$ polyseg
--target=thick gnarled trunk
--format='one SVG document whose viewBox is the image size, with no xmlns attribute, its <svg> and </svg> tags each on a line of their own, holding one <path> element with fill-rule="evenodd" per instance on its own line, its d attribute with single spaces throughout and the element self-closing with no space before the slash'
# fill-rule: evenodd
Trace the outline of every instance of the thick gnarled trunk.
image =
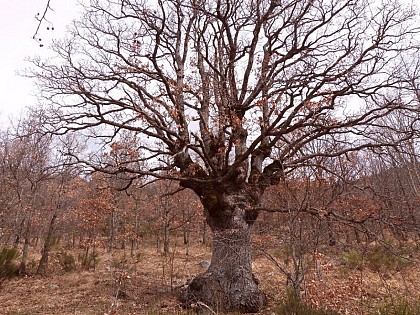
<svg viewBox="0 0 420 315">
<path fill-rule="evenodd" d="M 204 273 L 192 279 L 183 295 L 183 300 L 187 306 L 195 305 L 200 308 L 209 307 L 216 312 L 221 311 L 240 311 L 245 313 L 258 312 L 266 303 L 266 298 L 264 294 L 258 287 L 258 283 L 252 273 L 251 262 L 251 255 L 250 234 L 249 230 L 243 230 L 227 229 L 227 230 L 215 232 L 213 239 L 213 254 L 211 264 L 208 270 Z"/>
<path fill-rule="evenodd" d="M 252 203 L 249 192 L 241 191 L 234 194 L 228 194 L 224 191 L 220 194 L 212 194 L 212 198 L 202 198 L 206 213 L 206 218 L 213 233 L 213 250 L 211 264 L 206 272 L 193 278 L 182 293 L 182 299 L 187 307 L 210 308 L 215 312 L 224 311 L 238 311 L 246 313 L 257 312 L 266 304 L 266 296 L 258 287 L 258 282 L 252 272 L 251 227 L 257 215 L 252 209 Z M 212 200 L 208 204 L 206 200 Z"/>
</svg>

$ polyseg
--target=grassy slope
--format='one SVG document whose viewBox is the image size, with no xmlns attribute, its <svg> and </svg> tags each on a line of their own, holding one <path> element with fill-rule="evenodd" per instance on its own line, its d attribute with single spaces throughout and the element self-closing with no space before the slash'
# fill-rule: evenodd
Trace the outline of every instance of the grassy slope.
<svg viewBox="0 0 420 315">
<path fill-rule="evenodd" d="M 204 271 L 199 263 L 204 260 L 209 260 L 211 255 L 209 246 L 197 244 L 192 245 L 187 249 L 182 245 L 175 246 L 172 254 L 165 256 L 157 251 L 152 240 L 143 242 L 141 249 L 135 251 L 133 257 L 121 250 L 110 253 L 100 252 L 97 270 L 83 270 L 79 265 L 77 257 L 81 251 L 66 251 L 76 258 L 76 270 L 64 273 L 59 262 L 60 249 L 56 249 L 52 254 L 48 277 L 31 276 L 9 280 L 0 289 L 0 314 L 55 314 L 181 314 L 185 313 L 177 302 L 176 289 L 194 275 Z M 357 261 L 349 263 L 348 257 L 329 248 L 326 248 L 316 255 L 309 256 L 307 260 L 308 271 L 306 279 L 306 300 L 310 305 L 334 308 L 345 314 L 361 314 L 362 308 L 366 314 L 379 305 L 403 298 L 420 299 L 420 270 L 417 264 L 412 263 L 401 266 L 388 265 L 384 261 L 385 269 L 373 273 L 372 268 L 357 266 Z M 276 304 L 284 298 L 286 280 L 276 267 L 262 255 L 256 255 L 254 266 L 255 273 L 261 285 L 269 297 L 269 306 L 260 314 L 272 314 L 276 308 Z M 284 260 L 280 251 L 272 248 L 269 250 L 281 264 Z M 33 255 L 34 266 L 38 257 Z"/>
</svg>

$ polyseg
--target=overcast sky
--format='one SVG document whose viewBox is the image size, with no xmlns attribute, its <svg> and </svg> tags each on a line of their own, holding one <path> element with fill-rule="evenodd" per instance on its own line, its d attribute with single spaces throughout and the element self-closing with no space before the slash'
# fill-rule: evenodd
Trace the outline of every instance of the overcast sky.
<svg viewBox="0 0 420 315">
<path fill-rule="evenodd" d="M 25 58 L 38 55 L 47 56 L 48 52 L 48 46 L 54 38 L 61 38 L 65 33 L 66 27 L 73 19 L 77 17 L 79 9 L 77 5 L 77 0 L 50 0 L 51 6 L 54 10 L 47 13 L 47 17 L 54 27 L 54 31 L 47 31 L 48 22 L 44 22 L 40 30 L 40 36 L 45 47 L 40 48 L 38 43 L 32 39 L 37 27 L 37 22 L 35 17 L 38 12 L 42 15 L 48 0 L 0 0 L 0 98 L 0 126 L 3 127 L 7 124 L 9 115 L 17 117 L 25 106 L 36 105 L 38 101 L 35 96 L 36 91 L 30 79 L 20 77 L 16 72 L 21 71 L 30 66 L 29 62 L 25 62 Z"/>
</svg>

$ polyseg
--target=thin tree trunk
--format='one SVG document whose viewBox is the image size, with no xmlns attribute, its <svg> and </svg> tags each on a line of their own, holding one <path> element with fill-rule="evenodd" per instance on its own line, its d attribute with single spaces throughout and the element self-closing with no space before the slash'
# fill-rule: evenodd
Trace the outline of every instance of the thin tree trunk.
<svg viewBox="0 0 420 315">
<path fill-rule="evenodd" d="M 89 263 L 90 265 L 89 258 L 89 252 L 90 248 L 89 244 L 87 244 L 84 250 L 84 255 L 82 261 L 82 265 L 85 269 L 89 270 Z"/>
<path fill-rule="evenodd" d="M 133 257 L 134 255 L 134 250 L 135 242 L 134 238 L 131 238 L 130 243 L 130 257 Z"/>
<path fill-rule="evenodd" d="M 57 216 L 57 212 L 55 212 L 51 218 L 48 230 L 42 251 L 42 255 L 38 265 L 37 272 L 37 274 L 44 275 L 46 274 L 47 265 L 48 265 L 49 252 L 52 246 L 54 227 Z"/>
<path fill-rule="evenodd" d="M 27 264 L 27 260 L 29 245 L 29 237 L 26 235 L 25 234 L 24 244 L 22 252 L 22 256 L 20 265 L 19 270 L 19 274 L 21 275 L 25 275 L 27 272 L 27 268 L 26 270 Z"/>
<path fill-rule="evenodd" d="M 24 275 L 27 273 L 27 260 L 29 248 L 30 240 L 31 219 L 31 216 L 30 216 L 27 221 L 26 230 L 25 228 L 24 244 L 22 252 L 22 256 L 20 265 L 19 270 L 19 274 Z"/>
<path fill-rule="evenodd" d="M 79 248 L 83 248 L 84 239 L 84 235 L 83 232 L 80 232 L 79 237 Z"/>
<path fill-rule="evenodd" d="M 110 225 L 109 236 L 108 251 L 109 253 L 113 250 L 115 241 L 115 211 L 112 211 L 110 219 Z"/>
<path fill-rule="evenodd" d="M 133 252 L 134 248 L 138 249 L 138 242 L 139 232 L 138 234 L 139 226 L 138 219 L 138 215 L 136 212 L 135 218 L 134 231 L 134 235 L 132 239 L 131 251 Z"/>
<path fill-rule="evenodd" d="M 169 253 L 170 237 L 170 229 L 169 222 L 165 222 L 164 231 L 164 241 L 163 239 L 164 245 L 164 254 Z"/>
<path fill-rule="evenodd" d="M 190 217 L 188 209 L 186 214 L 186 208 L 183 208 L 182 214 L 183 218 L 183 241 L 184 245 L 185 245 L 189 244 L 190 228 Z"/>
<path fill-rule="evenodd" d="M 164 225 L 163 230 L 164 228 L 163 235 L 163 250 L 165 254 L 169 253 L 170 239 L 170 226 L 171 222 L 170 213 L 170 208 L 169 201 L 167 200 L 165 200 L 164 207 L 163 212 L 164 210 Z"/>
<path fill-rule="evenodd" d="M 24 227 L 25 219 L 26 218 L 23 218 L 19 226 L 19 230 L 16 232 L 15 237 L 16 235 L 13 247 L 15 249 L 17 249 L 20 241 L 22 232 Z"/>
</svg>

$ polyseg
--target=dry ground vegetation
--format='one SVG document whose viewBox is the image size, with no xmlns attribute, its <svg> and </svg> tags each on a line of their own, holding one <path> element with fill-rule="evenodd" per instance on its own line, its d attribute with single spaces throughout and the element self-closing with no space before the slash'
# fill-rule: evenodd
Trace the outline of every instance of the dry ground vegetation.
<svg viewBox="0 0 420 315">
<path fill-rule="evenodd" d="M 203 244 L 198 234 L 192 234 L 188 244 L 184 244 L 183 237 L 172 236 L 170 250 L 165 254 L 162 246 L 157 247 L 155 235 L 146 235 L 135 250 L 115 249 L 110 252 L 98 242 L 91 262 L 87 267 L 82 265 L 83 248 L 70 249 L 60 244 L 55 245 L 51 253 L 47 276 L 42 277 L 35 275 L 36 264 L 40 257 L 35 254 L 31 255 L 28 266 L 28 275 L 9 279 L 2 283 L 0 290 L 0 314 L 136 314 L 194 314 L 194 310 L 184 310 L 177 300 L 179 289 L 193 276 L 204 271 L 211 257 L 211 240 Z M 419 305 L 420 295 L 420 270 L 418 266 L 420 255 L 420 243 L 409 240 L 402 242 L 392 239 L 385 241 L 365 241 L 351 245 L 338 242 L 335 246 L 321 245 L 315 250 L 306 250 L 301 260 L 293 259 L 296 249 L 284 239 L 261 232 L 265 224 L 257 225 L 254 237 L 254 271 L 269 299 L 268 306 L 259 314 L 300 314 L 284 311 L 280 304 L 286 299 L 288 280 L 284 272 L 294 273 L 297 261 L 301 266 L 304 274 L 300 293 L 305 304 L 316 309 L 330 309 L 339 314 L 416 314 L 405 311 L 404 304 Z M 212 315 L 218 311 L 211 310 Z M 34 248 L 31 253 L 38 252 Z"/>
</svg>

